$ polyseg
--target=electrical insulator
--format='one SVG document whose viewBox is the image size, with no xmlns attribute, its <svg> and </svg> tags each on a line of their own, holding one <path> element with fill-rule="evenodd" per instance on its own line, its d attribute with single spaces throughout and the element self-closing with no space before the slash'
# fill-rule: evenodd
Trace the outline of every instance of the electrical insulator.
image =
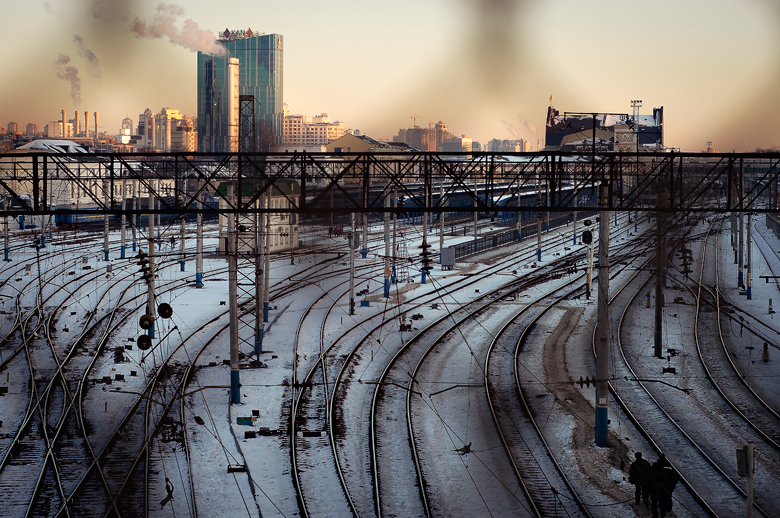
<svg viewBox="0 0 780 518">
<path fill-rule="evenodd" d="M 152 277 L 152 274 L 147 254 L 140 249 L 137 257 L 138 261 L 137 263 L 141 268 L 142 277 L 148 284 Z"/>
<path fill-rule="evenodd" d="M 151 315 L 145 314 L 140 317 L 139 321 L 139 325 L 142 329 L 147 330 L 152 328 L 153 324 L 153 318 Z"/>
<path fill-rule="evenodd" d="M 159 316 L 164 319 L 170 319 L 173 313 L 172 307 L 167 303 L 161 303 L 157 309 Z"/>
<path fill-rule="evenodd" d="M 148 350 L 152 345 L 152 340 L 148 335 L 144 334 L 144 335 L 139 336 L 136 342 L 140 350 Z"/>
</svg>

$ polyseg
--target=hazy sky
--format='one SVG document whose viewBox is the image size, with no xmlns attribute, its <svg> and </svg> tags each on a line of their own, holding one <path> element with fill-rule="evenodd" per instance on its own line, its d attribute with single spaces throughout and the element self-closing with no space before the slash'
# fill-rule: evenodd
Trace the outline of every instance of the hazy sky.
<svg viewBox="0 0 780 518">
<path fill-rule="evenodd" d="M 780 3 L 773 0 L 655 0 L 646 2 L 601 0 L 327 0 L 189 0 L 165 3 L 164 12 L 173 15 L 168 31 L 207 41 L 201 30 L 247 29 L 284 35 L 284 99 L 292 112 L 310 116 L 323 112 L 375 138 L 390 138 L 402 127 L 410 127 L 415 113 L 421 126 L 442 119 L 451 131 L 485 143 L 492 138 L 510 138 L 543 139 L 545 117 L 550 95 L 557 110 L 630 112 L 630 99 L 643 99 L 642 114 L 664 105 L 666 145 L 689 151 L 702 151 L 710 140 L 719 151 L 751 151 L 757 147 L 780 146 Z M 99 111 L 101 130 L 117 133 L 126 114 L 136 123 L 140 112 L 168 107 L 196 116 L 196 54 L 166 38 L 139 38 L 132 30 L 136 21 L 152 24 L 160 6 L 159 0 L 0 0 L 3 72 L 0 76 L 0 123 L 42 124 L 59 118 L 61 109 Z"/>
</svg>

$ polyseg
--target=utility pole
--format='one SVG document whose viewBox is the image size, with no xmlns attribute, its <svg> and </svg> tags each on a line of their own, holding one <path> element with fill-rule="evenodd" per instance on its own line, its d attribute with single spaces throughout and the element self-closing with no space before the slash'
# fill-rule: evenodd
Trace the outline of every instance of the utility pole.
<svg viewBox="0 0 780 518">
<path fill-rule="evenodd" d="M 196 288 L 203 288 L 203 279 L 202 281 L 203 273 L 203 216 L 200 211 L 196 216 L 196 223 L 197 227 L 196 234 Z M 201 194 L 198 201 L 198 207 L 202 210 L 204 205 L 203 200 L 203 194 Z"/>
<path fill-rule="evenodd" d="M 427 275 L 428 273 L 426 259 L 427 261 L 427 249 L 429 246 L 427 242 L 428 230 L 428 212 L 423 210 L 423 238 L 421 247 L 423 251 L 423 263 L 421 271 L 421 284 L 427 284 Z M 425 207 L 430 207 L 430 196 L 428 183 L 429 179 L 426 177 L 423 196 Z"/>
<path fill-rule="evenodd" d="M 356 222 L 355 213 L 351 213 L 351 225 L 349 237 L 349 266 L 350 270 L 349 285 L 349 315 L 355 315 L 355 302 L 354 298 L 355 288 L 355 273 L 354 269 L 355 263 L 355 244 Z"/>
<path fill-rule="evenodd" d="M 477 253 L 478 228 L 478 180 L 476 170 L 474 176 L 474 195 L 475 193 L 474 206 L 475 209 L 474 214 L 474 252 Z"/>
<path fill-rule="evenodd" d="M 542 201 L 542 179 L 541 174 L 539 171 L 537 174 L 537 196 L 538 200 L 537 221 L 537 261 L 541 263 L 542 249 L 542 213 L 541 209 Z"/>
<path fill-rule="evenodd" d="M 226 250 L 229 274 L 229 293 L 230 305 L 229 309 L 230 357 L 230 379 L 231 385 L 230 394 L 231 404 L 240 404 L 240 376 L 238 324 L 237 261 L 236 215 L 231 211 L 227 217 L 228 239 Z M 232 206 L 236 207 L 236 197 L 232 183 L 228 188 L 227 196 Z"/>
<path fill-rule="evenodd" d="M 518 242 L 522 242 L 522 223 L 521 200 L 521 190 L 519 185 L 514 188 L 516 196 L 516 205 L 517 209 L 516 216 L 517 217 L 516 224 L 517 238 Z"/>
<path fill-rule="evenodd" d="M 152 322 L 151 327 L 148 331 L 149 338 L 155 339 L 155 318 L 156 314 L 155 291 L 155 236 L 154 215 L 150 211 L 149 216 L 148 243 L 149 253 L 148 253 L 150 273 L 150 278 L 148 284 L 147 314 L 152 317 Z M 154 199 L 153 180 L 150 179 L 148 190 L 148 207 L 152 212 L 155 206 Z"/>
<path fill-rule="evenodd" d="M 269 322 L 270 286 L 270 243 L 271 221 L 271 216 L 270 212 L 267 212 L 264 217 L 265 221 L 265 232 L 263 237 L 263 241 L 265 250 L 264 259 L 264 277 L 265 281 L 263 287 L 264 287 L 263 308 L 263 322 Z M 271 193 L 273 186 L 266 191 L 265 200 L 266 209 L 270 209 L 271 203 Z"/>
<path fill-rule="evenodd" d="M 289 228 L 288 236 L 289 240 L 290 250 L 290 264 L 294 266 L 294 246 L 293 241 L 294 235 L 294 231 L 293 231 L 296 218 L 297 217 L 295 213 L 291 211 L 288 218 Z M 288 201 L 288 207 L 292 210 L 292 202 Z"/>
<path fill-rule="evenodd" d="M 109 216 L 107 213 L 104 217 L 104 242 L 103 247 L 104 257 L 104 261 L 109 262 Z M 103 184 L 104 203 L 107 207 L 110 205 L 109 190 L 112 186 L 108 180 L 104 176 L 102 180 Z"/>
<path fill-rule="evenodd" d="M 123 177 L 121 185 L 121 208 L 122 212 L 121 219 L 121 233 L 120 240 L 121 238 L 120 249 L 120 259 L 125 259 L 126 245 L 126 216 L 125 212 L 126 206 L 126 182 Z"/>
<path fill-rule="evenodd" d="M 751 277 L 752 267 L 752 235 L 751 231 L 752 225 L 751 226 L 752 214 L 748 212 L 747 219 L 747 261 L 746 284 L 746 290 L 747 300 L 752 300 L 752 281 Z"/>
<path fill-rule="evenodd" d="M 390 294 L 390 278 L 391 274 L 390 265 L 390 212 L 384 212 L 384 240 L 385 244 L 384 261 L 384 290 L 383 294 L 384 298 L 389 298 Z M 390 197 L 386 196 L 384 200 L 384 207 L 387 209 L 390 205 Z"/>
<path fill-rule="evenodd" d="M 445 223 L 444 200 L 444 178 L 442 177 L 440 181 L 440 192 L 439 205 L 442 210 L 440 213 L 439 230 L 440 235 L 439 238 L 440 262 L 441 260 L 441 254 L 443 250 L 444 246 L 444 227 Z"/>
<path fill-rule="evenodd" d="M 4 228 L 4 261 L 8 262 L 10 259 L 9 255 L 10 249 L 9 222 L 8 216 L 3 216 Z M 8 210 L 9 199 L 7 195 L 7 191 L 4 187 L 3 194 L 3 205 L 4 209 Z"/>
<path fill-rule="evenodd" d="M 744 213 L 741 209 L 738 213 L 738 226 L 739 230 L 738 243 L 738 288 L 745 288 L 744 281 Z M 738 194 L 738 204 L 742 210 L 744 190 L 743 165 L 743 160 L 740 158 Z"/>
<path fill-rule="evenodd" d="M 393 212 L 393 218 L 392 241 L 392 265 L 391 284 L 394 284 L 396 281 L 396 265 L 397 243 L 397 210 Z M 398 189 L 397 184 L 394 187 L 394 196 L 393 194 L 394 202 L 393 201 L 395 210 L 399 207 L 398 198 Z"/>
<path fill-rule="evenodd" d="M 609 377 L 608 364 L 610 324 L 609 317 L 609 210 L 600 210 L 599 238 L 598 305 L 597 310 L 598 316 L 596 352 L 596 365 L 597 369 L 596 378 L 596 414 L 595 421 L 596 445 L 605 448 L 608 444 L 608 381 Z M 605 182 L 600 185 L 599 204 L 603 207 L 609 207 L 609 185 Z"/>
<path fill-rule="evenodd" d="M 573 203 L 574 210 L 573 213 L 573 245 L 577 245 L 577 222 L 578 210 L 577 212 L 578 204 L 579 192 L 577 186 L 576 178 L 573 178 L 572 182 L 574 186 Z"/>
<path fill-rule="evenodd" d="M 256 340 L 255 349 L 257 361 L 260 361 L 260 354 L 262 354 L 262 346 L 264 335 L 263 311 L 264 285 L 264 275 L 262 254 L 264 245 L 264 239 L 262 229 L 262 224 L 263 214 L 256 213 L 253 220 L 254 224 L 255 238 L 255 308 L 255 328 Z M 260 208 L 261 204 L 261 200 L 255 200 L 255 207 Z"/>
<path fill-rule="evenodd" d="M 179 239 L 180 251 L 180 269 L 183 273 L 185 270 L 185 236 L 186 216 L 185 212 L 180 215 L 180 235 Z M 185 178 L 184 183 L 184 191 L 186 196 L 187 190 L 187 181 Z M 173 254 L 173 247 L 172 245 L 171 253 Z"/>
<path fill-rule="evenodd" d="M 654 347 L 654 356 L 659 359 L 663 358 L 662 348 L 663 324 L 663 315 L 664 297 L 663 293 L 664 281 L 664 273 L 666 265 L 666 214 L 665 210 L 666 206 L 666 182 L 665 178 L 659 178 L 656 189 L 657 207 L 658 208 L 656 222 L 657 229 L 656 242 L 656 262 L 655 297 L 655 324 Z"/>
<path fill-rule="evenodd" d="M 135 252 L 137 248 L 137 242 L 136 231 L 139 227 L 139 216 L 138 211 L 140 207 L 140 188 L 137 193 L 136 186 L 136 180 L 131 180 L 131 202 L 136 212 L 133 216 L 133 224 L 131 225 L 132 241 L 132 251 Z"/>
</svg>

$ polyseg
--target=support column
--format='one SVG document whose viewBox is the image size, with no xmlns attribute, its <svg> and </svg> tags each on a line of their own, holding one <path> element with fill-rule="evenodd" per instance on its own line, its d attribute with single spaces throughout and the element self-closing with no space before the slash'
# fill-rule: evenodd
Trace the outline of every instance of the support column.
<svg viewBox="0 0 780 518">
<path fill-rule="evenodd" d="M 537 175 L 538 205 L 539 207 L 537 211 L 537 261 L 541 263 L 542 251 L 542 214 L 541 207 L 542 203 L 541 176 L 537 168 Z"/>
<path fill-rule="evenodd" d="M 439 230 L 440 234 L 439 239 L 439 245 L 440 255 L 443 250 L 444 246 L 444 227 L 445 223 L 444 200 L 444 177 L 440 181 L 440 192 L 439 205 L 442 210 L 441 210 L 439 218 Z"/>
<path fill-rule="evenodd" d="M 155 339 L 155 329 L 156 325 L 155 320 L 156 313 L 155 290 L 155 227 L 153 214 L 149 213 L 149 217 L 148 240 L 148 254 L 151 277 L 148 284 L 147 314 L 152 317 L 152 325 L 148 332 L 149 337 Z M 153 180 L 149 180 L 149 190 L 148 197 L 149 209 L 154 210 L 154 196 L 152 186 Z"/>
<path fill-rule="evenodd" d="M 393 214 L 392 245 L 392 261 L 391 284 L 396 284 L 396 266 L 397 244 L 397 211 L 394 211 Z M 393 203 L 395 208 L 397 209 L 399 205 L 398 202 L 398 189 L 397 184 L 394 187 L 394 199 Z"/>
<path fill-rule="evenodd" d="M 110 217 L 107 213 L 104 217 L 104 240 L 103 247 L 104 257 L 104 261 L 109 261 L 109 217 Z M 102 180 L 103 182 L 104 206 L 109 207 L 110 205 L 109 190 L 112 186 L 108 179 L 104 177 Z"/>
<path fill-rule="evenodd" d="M 664 281 L 664 273 L 666 266 L 666 211 L 665 213 L 667 192 L 666 191 L 666 180 L 662 178 L 657 182 L 656 195 L 658 207 L 656 222 L 657 229 L 656 238 L 656 252 L 655 309 L 654 357 L 663 359 L 663 315 L 664 297 L 663 293 Z"/>
<path fill-rule="evenodd" d="M 384 298 L 390 298 L 390 280 L 391 276 L 390 263 L 390 249 L 391 245 L 390 240 L 390 212 L 384 212 L 384 240 L 385 244 L 384 261 L 384 289 L 383 294 Z M 386 195 L 384 202 L 384 206 L 387 210 L 390 206 L 390 197 Z"/>
<path fill-rule="evenodd" d="M 137 248 L 137 240 L 136 231 L 139 227 L 139 216 L 138 211 L 140 207 L 140 188 L 137 192 L 136 187 L 136 180 L 132 180 L 131 185 L 131 203 L 135 211 L 133 218 L 133 224 L 131 225 L 132 243 L 132 251 L 135 252 Z"/>
<path fill-rule="evenodd" d="M 265 225 L 265 230 L 263 238 L 264 248 L 264 285 L 263 308 L 263 322 L 269 322 L 270 286 L 270 250 L 271 216 L 270 212 L 268 212 L 264 215 Z M 270 199 L 272 187 L 266 192 L 265 199 L 265 205 L 266 209 L 270 209 Z"/>
<path fill-rule="evenodd" d="M 577 212 L 578 204 L 578 195 L 577 182 L 576 178 L 572 178 L 572 183 L 574 186 L 574 195 L 572 203 L 574 208 L 573 215 L 573 245 L 577 245 L 577 222 L 578 210 Z"/>
<path fill-rule="evenodd" d="M 196 217 L 197 224 L 196 237 L 196 288 L 203 288 L 203 215 L 199 212 Z M 203 195 L 200 195 L 200 199 L 198 202 L 198 206 L 202 211 L 204 204 L 202 200 Z"/>
<path fill-rule="evenodd" d="M 8 215 L 3 218 L 4 226 L 4 261 L 8 262 L 10 259 L 9 255 L 10 249 L 9 221 Z M 3 200 L 3 204 L 4 208 L 8 207 L 9 199 L 7 196 L 7 193 L 4 188 Z"/>
<path fill-rule="evenodd" d="M 263 351 L 262 346 L 264 335 L 264 326 L 263 322 L 264 308 L 264 271 L 263 258 L 264 242 L 262 228 L 263 214 L 257 213 L 253 219 L 256 243 L 255 250 L 255 321 L 256 339 L 255 350 L 257 362 L 260 360 L 260 355 Z M 261 208 L 261 200 L 255 200 L 255 208 Z"/>
<path fill-rule="evenodd" d="M 185 272 L 185 262 L 186 258 L 185 249 L 185 235 L 186 217 L 184 213 L 180 217 L 180 235 L 179 239 L 180 251 L 180 257 L 179 261 L 180 267 L 180 271 Z"/>
<path fill-rule="evenodd" d="M 477 174 L 475 171 L 474 176 L 474 191 L 475 196 L 474 207 L 475 208 L 474 215 L 474 252 L 477 253 L 478 228 L 478 181 Z"/>
<path fill-rule="evenodd" d="M 741 209 L 738 213 L 738 288 L 745 288 L 744 281 L 744 213 Z M 740 208 L 743 208 L 744 185 L 743 172 L 743 162 L 740 158 L 738 193 L 739 193 L 737 202 Z"/>
<path fill-rule="evenodd" d="M 125 259 L 126 247 L 126 216 L 125 212 L 126 206 L 126 182 L 123 177 L 121 185 L 122 192 L 121 207 L 122 213 L 121 218 L 120 241 L 120 259 Z"/>
<path fill-rule="evenodd" d="M 747 220 L 747 256 L 746 289 L 747 300 L 752 300 L 752 280 L 751 276 L 752 270 L 752 236 L 751 229 L 752 217 L 751 213 L 748 213 Z"/>
<path fill-rule="evenodd" d="M 596 352 L 596 365 L 597 369 L 596 378 L 596 414 L 595 419 L 596 445 L 605 448 L 608 444 L 608 381 L 609 377 L 608 362 L 610 325 L 609 318 L 609 210 L 600 210 L 599 233 L 598 293 L 598 318 Z M 603 207 L 608 206 L 608 192 L 609 186 L 603 182 L 600 187 L 599 204 Z"/>
<path fill-rule="evenodd" d="M 228 245 L 226 250 L 229 274 L 229 306 L 230 376 L 230 403 L 235 404 L 240 403 L 240 371 L 238 329 L 237 252 L 236 227 L 235 223 L 236 217 L 234 213 L 230 212 L 227 219 L 228 235 Z M 235 208 L 234 186 L 229 184 L 227 195 Z"/>
<path fill-rule="evenodd" d="M 355 315 L 355 302 L 354 298 L 355 290 L 355 279 L 354 275 L 355 273 L 354 269 L 355 261 L 355 243 L 356 221 L 355 214 L 351 213 L 351 225 L 349 237 L 349 266 L 350 270 L 349 279 L 349 315 Z"/>
</svg>

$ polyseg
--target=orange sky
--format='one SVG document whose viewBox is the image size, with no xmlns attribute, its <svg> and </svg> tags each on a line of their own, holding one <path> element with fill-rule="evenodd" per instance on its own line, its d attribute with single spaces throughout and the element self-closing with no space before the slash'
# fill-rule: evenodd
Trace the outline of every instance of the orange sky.
<svg viewBox="0 0 780 518">
<path fill-rule="evenodd" d="M 758 147 L 780 146 L 780 102 L 775 86 L 779 78 L 780 9 L 768 0 L 698 0 L 649 2 L 553 0 L 398 0 L 392 3 L 367 0 L 206 1 L 188 0 L 173 27 L 180 30 L 188 19 L 211 32 L 237 28 L 284 35 L 284 98 L 292 112 L 310 116 L 323 112 L 376 138 L 390 138 L 399 128 L 411 126 L 414 113 L 420 126 L 442 119 L 455 134 L 464 134 L 484 143 L 493 138 L 513 138 L 509 126 L 535 145 L 534 126 L 541 138 L 550 94 L 559 111 L 630 112 L 630 99 L 643 99 L 642 114 L 664 105 L 666 145 L 701 152 L 710 140 L 719 151 L 751 151 Z M 116 133 L 125 114 L 136 123 L 140 112 L 168 107 L 196 115 L 196 54 L 165 39 L 138 39 L 131 31 L 134 20 L 152 21 L 158 1 L 64 0 L 3 1 L 0 23 L 4 69 L 0 82 L 0 124 L 36 122 L 40 125 L 58 118 L 63 107 L 71 114 L 75 107 L 64 67 L 54 65 L 60 54 L 71 58 L 67 66 L 77 67 L 81 94 L 78 110 L 100 111 L 101 130 Z"/>
</svg>

